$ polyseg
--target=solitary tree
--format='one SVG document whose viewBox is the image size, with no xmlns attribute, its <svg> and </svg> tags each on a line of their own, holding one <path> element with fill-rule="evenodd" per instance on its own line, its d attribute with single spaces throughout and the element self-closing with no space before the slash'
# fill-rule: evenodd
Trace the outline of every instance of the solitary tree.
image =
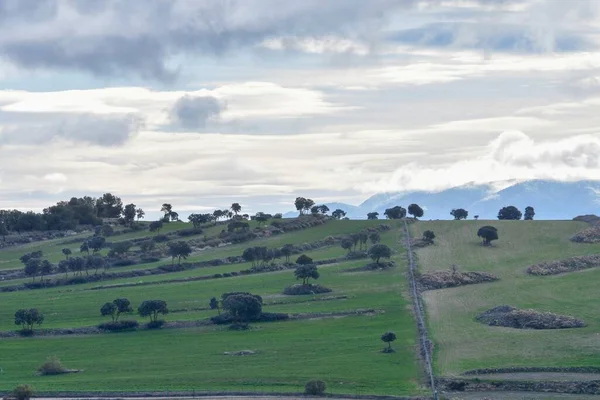
<svg viewBox="0 0 600 400">
<path fill-rule="evenodd" d="M 497 216 L 499 220 L 520 220 L 522 216 L 522 214 L 520 210 L 513 206 L 506 206 L 499 210 L 498 216 Z"/>
<path fill-rule="evenodd" d="M 315 280 L 319 278 L 319 273 L 315 264 L 311 264 L 309 265 L 301 265 L 293 272 L 297 279 L 302 279 L 302 284 L 307 286 L 309 278 L 315 279 Z"/>
<path fill-rule="evenodd" d="M 389 219 L 400 219 L 405 217 L 406 215 L 406 209 L 400 206 L 396 206 L 385 210 L 384 215 Z"/>
<path fill-rule="evenodd" d="M 296 261 L 296 264 L 303 265 L 308 265 L 313 263 L 313 259 L 309 257 L 304 254 L 303 254 L 299 256 Z"/>
<path fill-rule="evenodd" d="M 172 205 L 167 203 L 164 203 L 162 206 L 160 211 L 164 213 L 164 215 L 163 220 L 167 222 L 171 220 L 172 218 L 173 211 L 172 209 Z"/>
<path fill-rule="evenodd" d="M 71 249 L 67 248 L 63 248 L 61 251 L 64 256 L 65 254 L 66 259 L 69 259 L 69 257 L 72 253 Z"/>
<path fill-rule="evenodd" d="M 16 311 L 14 323 L 18 325 L 22 326 L 23 331 L 32 332 L 34 324 L 41 325 L 44 320 L 44 316 L 36 307 L 31 309 L 20 309 Z"/>
<path fill-rule="evenodd" d="M 159 314 L 165 315 L 169 312 L 167 307 L 167 303 L 162 300 L 147 300 L 142 302 L 138 308 L 138 312 L 140 316 L 145 317 L 149 317 L 151 323 L 156 323 L 158 319 Z"/>
<path fill-rule="evenodd" d="M 524 220 L 533 220 L 534 215 L 535 217 L 535 212 L 533 207 L 529 206 L 528 205 L 525 209 Z"/>
<path fill-rule="evenodd" d="M 413 216 L 413 217 L 418 218 L 422 217 L 424 213 L 423 209 L 418 205 L 413 203 L 408 206 L 408 213 Z"/>
<path fill-rule="evenodd" d="M 238 322 L 255 320 L 262 314 L 262 304 L 256 296 L 249 294 L 239 293 L 241 294 L 234 294 L 226 296 L 223 300 L 223 308 L 231 315 L 234 320 Z"/>
<path fill-rule="evenodd" d="M 456 209 L 454 209 L 449 213 L 454 217 L 454 221 L 455 220 L 467 219 L 468 215 L 468 211 L 464 209 L 460 208 Z"/>
<path fill-rule="evenodd" d="M 332 212 L 332 217 L 338 220 L 339 220 L 347 215 L 345 211 L 340 209 L 337 209 Z"/>
<path fill-rule="evenodd" d="M 186 259 L 192 252 L 192 248 L 187 242 L 183 241 L 176 242 L 170 242 L 167 244 L 168 250 L 168 255 L 172 257 L 172 264 L 174 264 L 174 259 L 177 258 L 178 260 L 178 265 L 182 264 L 181 263 L 181 258 Z"/>
<path fill-rule="evenodd" d="M 219 302 L 216 297 L 212 297 L 210 300 L 209 305 L 212 310 L 217 310 L 219 315 L 220 315 L 220 307 Z"/>
<path fill-rule="evenodd" d="M 425 242 L 433 243 L 435 236 L 434 232 L 430 230 L 426 230 L 423 234 L 423 240 L 427 241 Z"/>
<path fill-rule="evenodd" d="M 391 256 L 391 250 L 387 245 L 381 244 L 376 244 L 369 249 L 368 254 L 378 265 L 381 258 L 390 258 Z"/>
<path fill-rule="evenodd" d="M 234 215 L 238 215 L 239 212 L 241 212 L 242 208 L 240 204 L 238 203 L 233 203 L 231 206 L 231 211 L 232 211 L 236 214 Z"/>
<path fill-rule="evenodd" d="M 481 243 L 485 246 L 489 246 L 493 240 L 497 240 L 498 238 L 498 233 L 496 228 L 492 226 L 485 226 L 478 229 L 477 236 L 481 238 L 482 238 L 483 242 Z"/>
<path fill-rule="evenodd" d="M 369 212 L 371 213 L 367 213 L 367 219 L 370 220 L 377 220 L 379 215 L 379 213 L 377 212 Z"/>
<path fill-rule="evenodd" d="M 369 240 L 370 240 L 372 244 L 376 244 L 380 242 L 381 238 L 379 233 L 377 232 L 373 232 L 369 234 Z"/>
<path fill-rule="evenodd" d="M 396 340 L 396 336 L 395 333 L 390 331 L 385 333 L 381 336 L 381 340 L 386 343 L 388 344 L 388 349 L 391 349 L 391 342 L 392 342 Z"/>
<path fill-rule="evenodd" d="M 479 215 L 474 215 L 473 219 L 474 218 L 476 220 L 480 219 L 479 218 Z"/>
</svg>

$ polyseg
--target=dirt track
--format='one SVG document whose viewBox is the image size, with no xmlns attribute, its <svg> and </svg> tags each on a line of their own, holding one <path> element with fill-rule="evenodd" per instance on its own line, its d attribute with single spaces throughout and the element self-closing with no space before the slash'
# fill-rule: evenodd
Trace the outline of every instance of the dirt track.
<svg viewBox="0 0 600 400">
<path fill-rule="evenodd" d="M 484 400 L 482 399 L 491 400 L 581 400 L 600 399 L 600 396 L 583 395 L 548 393 L 524 392 L 471 392 L 469 393 L 446 393 L 447 398 L 451 400 Z"/>
<path fill-rule="evenodd" d="M 600 380 L 600 374 L 584 373 L 553 372 L 552 372 L 516 372 L 512 373 L 485 374 L 481 375 L 470 375 L 469 378 L 478 378 L 484 380 L 523 380 L 546 381 L 585 381 Z"/>
</svg>

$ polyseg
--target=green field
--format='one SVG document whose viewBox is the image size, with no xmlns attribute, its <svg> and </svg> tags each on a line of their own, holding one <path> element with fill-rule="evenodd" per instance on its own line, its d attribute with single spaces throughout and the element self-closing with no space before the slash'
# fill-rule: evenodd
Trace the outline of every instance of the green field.
<svg viewBox="0 0 600 400">
<path fill-rule="evenodd" d="M 226 265 L 160 275 L 106 281 L 87 284 L 0 294 L 0 331 L 14 330 L 13 317 L 16 308 L 37 307 L 45 313 L 44 328 L 92 326 L 104 321 L 99 312 L 101 304 L 118 297 L 128 297 L 135 306 L 146 299 L 164 299 L 173 312 L 166 316 L 167 321 L 199 320 L 215 315 L 214 311 L 197 309 L 207 307 L 209 298 L 231 291 L 247 291 L 264 296 L 264 311 L 294 313 L 321 313 L 376 309 L 375 315 L 307 319 L 274 323 L 258 323 L 248 332 L 235 332 L 220 326 L 92 335 L 2 339 L 0 346 L 0 390 L 6 391 L 21 383 L 28 383 L 42 391 L 210 390 L 300 392 L 307 380 L 315 378 L 325 380 L 332 393 L 405 395 L 424 393 L 416 350 L 416 330 L 407 295 L 405 254 L 401 244 L 401 223 L 393 221 L 330 221 L 320 226 L 255 241 L 192 254 L 189 262 L 240 255 L 244 248 L 255 245 L 278 246 L 288 243 L 299 244 L 323 239 L 328 236 L 357 232 L 366 227 L 388 222 L 394 228 L 382 235 L 382 242 L 393 248 L 397 268 L 382 272 L 346 272 L 350 269 L 366 265 L 367 260 L 348 261 L 319 267 L 321 276 L 318 283 L 334 289 L 332 293 L 313 296 L 285 296 L 281 294 L 283 287 L 296 283 L 292 270 L 211 280 L 91 290 L 93 286 L 160 281 L 235 271 L 248 268 L 249 264 Z M 62 239 L 0 251 L 1 269 L 19 268 L 18 257 L 26 251 L 40 250 L 59 259 Z M 67 367 L 84 370 L 77 374 L 48 377 L 37 376 L 34 371 L 50 355 L 57 355 Z M 346 252 L 339 245 L 306 252 L 316 260 L 342 256 Z M 380 335 L 392 329 L 397 335 L 394 354 L 382 354 Z M 224 356 L 223 351 L 254 350 L 257 354 L 246 357 Z M 126 267 L 132 269 L 150 268 L 165 262 Z M 309 301 L 328 296 L 347 296 L 337 300 Z M 187 228 L 188 224 L 168 224 L 178 229 Z M 128 240 L 130 236 L 120 235 L 110 240 Z M 220 232 L 220 225 L 213 234 Z"/>
<path fill-rule="evenodd" d="M 417 250 L 419 268 L 423 271 L 449 269 L 455 263 L 461 271 L 484 271 L 496 274 L 501 279 L 495 282 L 424 292 L 429 329 L 435 345 L 434 360 L 436 373 L 443 375 L 458 374 L 468 369 L 519 366 L 600 366 L 600 292 L 597 284 L 600 280 L 600 268 L 550 277 L 536 277 L 525 274 L 526 267 L 534 263 L 600 252 L 600 244 L 577 244 L 568 240 L 574 233 L 586 227 L 585 223 L 565 221 L 432 221 L 411 224 L 412 235 L 419 238 L 425 230 L 433 230 L 436 235 L 435 245 Z M 473 320 L 478 314 L 493 307 L 506 304 L 513 306 L 570 315 L 583 319 L 589 326 L 579 329 L 551 330 L 524 330 L 486 326 Z M 483 247 L 476 235 L 477 229 L 487 223 L 497 227 L 500 238 L 490 247 Z"/>
</svg>

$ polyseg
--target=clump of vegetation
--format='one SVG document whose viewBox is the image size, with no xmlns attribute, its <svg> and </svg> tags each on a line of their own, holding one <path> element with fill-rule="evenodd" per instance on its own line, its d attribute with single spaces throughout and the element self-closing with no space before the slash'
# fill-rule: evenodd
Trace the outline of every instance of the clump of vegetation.
<svg viewBox="0 0 600 400">
<path fill-rule="evenodd" d="M 548 312 L 541 312 L 530 309 L 519 309 L 505 305 L 496 307 L 485 312 L 478 316 L 476 320 L 491 326 L 498 326 L 509 327 L 519 329 L 554 329 L 577 328 L 586 327 L 585 322 L 576 318 L 570 316 L 560 315 Z"/>
<path fill-rule="evenodd" d="M 309 395 L 318 396 L 324 394 L 326 389 L 326 383 L 320 380 L 312 380 L 308 382 L 307 382 L 305 386 L 305 394 Z"/>
<path fill-rule="evenodd" d="M 435 243 L 434 242 L 435 237 L 436 237 L 434 232 L 430 230 L 427 230 L 423 232 L 423 236 L 422 239 L 426 242 L 431 244 Z"/>
<path fill-rule="evenodd" d="M 492 274 L 484 272 L 460 272 L 455 269 L 448 271 L 436 271 L 423 273 L 419 277 L 419 281 L 420 287 L 424 290 L 432 290 L 465 285 L 495 281 L 499 279 L 498 277 Z"/>
<path fill-rule="evenodd" d="M 392 342 L 396 340 L 396 335 L 394 332 L 390 331 L 385 333 L 381 336 L 381 340 L 389 345 L 381 351 L 384 353 L 394 353 L 395 351 L 391 346 L 391 342 Z"/>
<path fill-rule="evenodd" d="M 114 332 L 119 332 L 137 329 L 139 325 L 138 321 L 132 320 L 124 320 L 120 321 L 113 321 L 99 324 L 98 327 L 100 329 L 109 331 Z"/>
<path fill-rule="evenodd" d="M 34 389 L 29 385 L 23 384 L 25 385 L 19 385 L 13 389 L 12 393 L 11 394 L 14 399 L 19 400 L 29 400 L 34 394 Z"/>
<path fill-rule="evenodd" d="M 578 243 L 596 243 L 600 242 L 600 224 L 596 224 L 591 227 L 585 229 L 577 233 L 571 237 L 571 241 Z"/>
<path fill-rule="evenodd" d="M 57 375 L 70 373 L 79 372 L 79 370 L 74 370 L 68 369 L 62 365 L 60 359 L 55 356 L 49 356 L 45 363 L 40 366 L 37 371 L 41 375 Z"/>
<path fill-rule="evenodd" d="M 417 204 L 410 204 L 408 207 L 408 214 L 412 215 L 415 218 L 419 218 L 423 216 L 424 214 L 424 212 L 422 208 Z"/>
<path fill-rule="evenodd" d="M 573 257 L 561 260 L 549 261 L 532 265 L 527 268 L 527 274 L 542 276 L 560 274 L 570 272 L 592 268 L 600 267 L 600 255 L 594 255 Z"/>
<path fill-rule="evenodd" d="M 400 206 L 396 206 L 385 210 L 384 215 L 389 219 L 400 219 L 405 218 L 406 214 L 406 209 Z"/>
<path fill-rule="evenodd" d="M 528 205 L 525 209 L 524 220 L 533 220 L 533 219 L 535 215 L 535 211 L 533 207 L 529 206 Z"/>
</svg>

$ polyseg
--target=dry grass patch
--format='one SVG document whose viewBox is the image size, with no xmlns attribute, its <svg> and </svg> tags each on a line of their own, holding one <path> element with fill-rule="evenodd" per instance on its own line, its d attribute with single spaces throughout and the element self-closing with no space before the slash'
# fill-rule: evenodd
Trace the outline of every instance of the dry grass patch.
<svg viewBox="0 0 600 400">
<path fill-rule="evenodd" d="M 554 329 L 577 328 L 586 327 L 585 322 L 576 318 L 570 316 L 560 315 L 548 312 L 541 312 L 530 309 L 519 309 L 509 306 L 504 305 L 493 308 L 479 315 L 476 320 L 491 326 L 500 326 L 521 329 Z"/>
</svg>

